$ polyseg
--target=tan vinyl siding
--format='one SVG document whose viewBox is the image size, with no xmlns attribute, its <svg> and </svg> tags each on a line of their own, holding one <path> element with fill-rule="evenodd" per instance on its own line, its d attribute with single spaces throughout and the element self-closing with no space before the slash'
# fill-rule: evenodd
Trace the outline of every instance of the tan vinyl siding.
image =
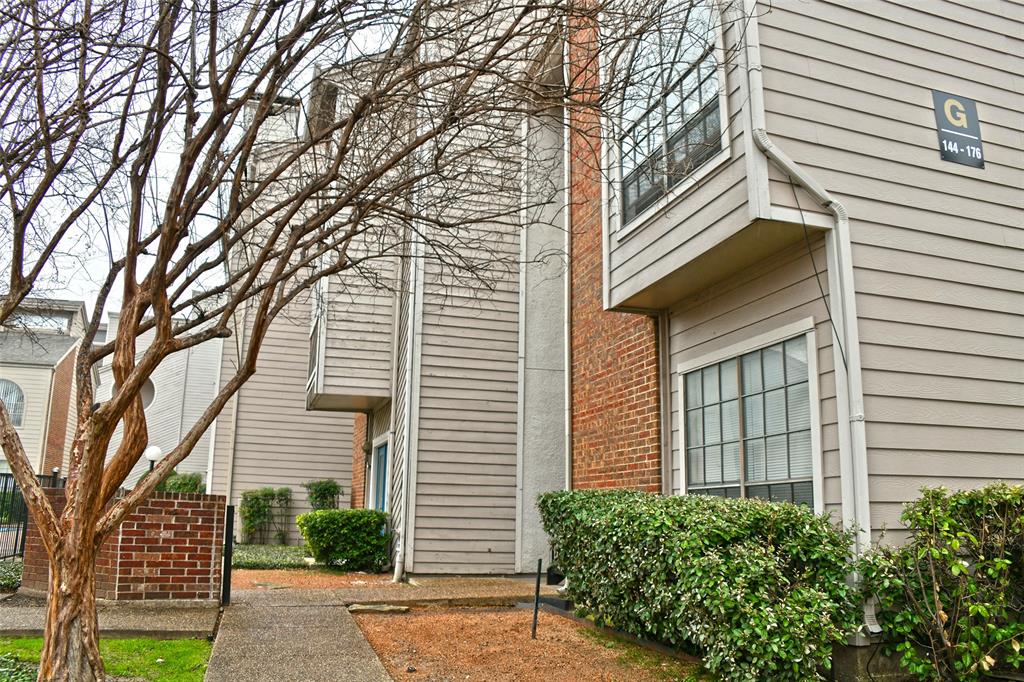
<svg viewBox="0 0 1024 682">
<path fill-rule="evenodd" d="M 679 397 L 677 368 L 681 363 L 710 354 L 756 336 L 808 318 L 813 318 L 817 345 L 818 393 L 822 429 L 820 442 L 823 462 L 825 510 L 839 514 L 840 496 L 832 333 L 826 309 L 806 245 L 800 244 L 765 259 L 756 268 L 726 280 L 675 306 L 669 313 L 669 343 L 671 382 L 672 491 L 679 494 L 681 477 Z M 816 237 L 812 242 L 814 261 L 824 290 L 828 292 L 828 281 L 824 269 L 825 257 L 822 237 Z"/>
<path fill-rule="evenodd" d="M 412 298 L 410 294 L 411 260 L 403 259 L 400 265 L 400 289 L 398 293 L 398 304 L 397 327 L 395 333 L 396 355 L 395 353 L 394 422 L 390 425 L 393 432 L 391 452 L 389 457 L 391 464 L 389 487 L 389 509 L 392 527 L 401 522 L 405 513 L 406 495 L 406 475 L 409 465 L 409 403 L 410 399 L 408 378 L 409 370 L 409 354 L 412 341 Z M 405 542 L 406 536 L 399 537 L 405 529 L 395 529 L 395 543 Z"/>
<path fill-rule="evenodd" d="M 65 443 L 62 457 L 61 466 L 62 475 L 67 475 L 69 469 L 71 452 L 73 447 L 74 437 L 77 427 L 78 412 L 77 373 L 73 371 L 71 390 L 69 398 L 65 438 Z"/>
<path fill-rule="evenodd" d="M 290 487 L 292 491 L 292 517 L 310 509 L 302 483 L 315 479 L 334 478 L 348 491 L 351 487 L 352 414 L 336 412 L 311 412 L 306 410 L 306 381 L 308 365 L 309 300 L 295 301 L 286 317 L 278 317 L 270 327 L 259 356 L 256 373 L 239 391 L 236 417 L 230 408 L 223 413 L 217 431 L 217 453 L 214 468 L 215 493 L 226 490 L 226 474 L 231 476 L 231 503 L 238 505 L 243 491 L 263 487 Z M 227 339 L 221 373 L 221 385 L 230 379 L 237 365 L 235 339 Z M 300 539 L 293 523 L 288 541 L 297 543 Z M 232 441 L 234 450 L 233 463 L 229 468 Z M 342 497 L 342 503 L 347 504 L 348 497 Z"/>
<path fill-rule="evenodd" d="M 20 387 L 24 395 L 25 404 L 22 425 L 16 429 L 26 454 L 34 470 L 38 472 L 41 465 L 50 398 L 53 369 L 49 367 L 14 365 L 0 363 L 0 378 L 8 379 Z"/>
<path fill-rule="evenodd" d="M 515 571 L 517 377 L 518 373 L 518 273 L 490 267 L 483 275 L 492 279 L 494 289 L 455 287 L 438 272 L 438 264 L 428 260 L 423 316 L 416 494 L 414 571 L 418 573 L 510 573 Z M 518 258 L 520 240 L 501 227 L 502 237 L 487 236 L 488 247 L 501 256 Z"/>
<path fill-rule="evenodd" d="M 393 312 L 393 293 L 382 284 L 376 287 L 364 281 L 360 275 L 353 272 L 330 278 L 326 304 L 326 332 L 324 342 L 324 363 L 319 369 L 323 377 L 322 393 L 326 396 L 371 396 L 379 402 L 390 395 Z"/>
<path fill-rule="evenodd" d="M 730 155 L 728 160 L 681 195 L 677 200 L 650 220 L 625 228 L 633 230 L 620 239 L 621 233 L 611 235 L 609 250 L 609 292 L 611 306 L 620 305 L 738 231 L 749 223 L 742 117 L 742 108 L 745 104 L 741 83 L 743 72 L 736 60 L 736 50 L 728 50 L 726 86 L 729 123 L 727 136 L 730 142 Z M 733 23 L 726 28 L 725 45 L 733 45 L 740 35 Z"/>
<path fill-rule="evenodd" d="M 898 525 L 899 507 L 923 486 L 975 487 L 995 479 L 1024 480 L 1024 145 L 1020 122 L 1024 119 L 1024 12 L 1018 3 L 994 1 L 976 5 L 942 2 L 910 4 L 817 2 L 812 5 L 784 0 L 760 16 L 767 125 L 773 140 L 844 203 L 850 215 L 864 375 L 865 407 L 873 530 Z M 932 106 L 932 88 L 977 100 L 985 155 L 984 170 L 940 161 Z M 772 186 L 771 197 L 775 205 L 794 205 L 788 183 Z"/>
</svg>

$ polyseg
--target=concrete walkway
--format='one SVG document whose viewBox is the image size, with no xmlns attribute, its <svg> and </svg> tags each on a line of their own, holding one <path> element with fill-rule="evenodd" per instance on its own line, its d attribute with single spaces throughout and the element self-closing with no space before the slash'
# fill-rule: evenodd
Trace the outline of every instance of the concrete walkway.
<svg viewBox="0 0 1024 682">
<path fill-rule="evenodd" d="M 225 608 L 205 679 L 209 682 L 385 682 L 391 679 L 347 609 L 350 604 L 384 604 L 414 606 L 436 605 L 453 606 L 509 606 L 532 599 L 535 586 L 531 580 L 500 578 L 444 578 L 422 577 L 410 583 L 313 589 L 291 588 L 284 585 L 235 591 L 230 606 Z M 555 589 L 544 585 L 543 594 L 555 594 Z"/>
<path fill-rule="evenodd" d="M 233 604 L 225 609 L 205 678 L 206 682 L 320 682 L 390 682 L 390 678 L 345 606 L 311 603 L 317 595 L 322 600 L 330 600 L 328 590 L 289 590 L 254 594 L 240 592 Z M 298 594 L 308 599 L 288 599 Z"/>
<path fill-rule="evenodd" d="M 213 634 L 218 614 L 218 607 L 215 603 L 201 602 L 115 602 L 101 603 L 98 607 L 98 617 L 101 636 L 114 638 L 141 637 L 158 639 L 205 638 Z M 45 619 L 45 601 L 16 595 L 0 601 L 0 636 L 42 636 Z"/>
</svg>

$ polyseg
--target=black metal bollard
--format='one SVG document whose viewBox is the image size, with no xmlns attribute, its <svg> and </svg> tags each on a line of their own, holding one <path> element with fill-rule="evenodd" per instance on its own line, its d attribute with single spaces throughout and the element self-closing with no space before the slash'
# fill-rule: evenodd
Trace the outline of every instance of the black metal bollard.
<svg viewBox="0 0 1024 682">
<path fill-rule="evenodd" d="M 234 505 L 227 505 L 226 509 L 224 538 L 222 574 L 222 590 L 221 603 L 224 607 L 230 604 L 231 594 L 231 571 L 233 548 L 233 535 L 234 513 L 235 509 Z"/>
<path fill-rule="evenodd" d="M 542 568 L 542 559 L 539 558 L 537 564 L 537 574 L 535 592 L 535 596 L 533 616 L 532 627 L 532 639 L 536 639 L 538 621 Z"/>
</svg>

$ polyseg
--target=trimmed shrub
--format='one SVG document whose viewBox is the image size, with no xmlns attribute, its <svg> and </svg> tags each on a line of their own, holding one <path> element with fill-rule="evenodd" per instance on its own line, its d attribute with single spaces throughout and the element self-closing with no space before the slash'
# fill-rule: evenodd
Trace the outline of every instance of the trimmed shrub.
<svg viewBox="0 0 1024 682">
<path fill-rule="evenodd" d="M 317 510 L 334 509 L 338 508 L 338 499 L 342 493 L 342 487 L 334 480 L 330 479 L 309 481 L 301 485 L 307 490 L 309 503 L 313 510 Z"/>
<path fill-rule="evenodd" d="M 628 491 L 574 491 L 543 494 L 538 502 L 544 525 L 551 538 L 555 561 L 567 577 L 569 594 L 575 604 L 601 624 L 678 647 L 700 649 L 706 667 L 723 680 L 818 680 L 821 670 L 829 668 L 832 645 L 841 642 L 858 623 L 857 593 L 847 583 L 852 535 L 836 528 L 826 516 L 817 516 L 804 507 L 749 499 L 726 499 L 696 495 L 669 497 Z"/>
<path fill-rule="evenodd" d="M 205 493 L 205 485 L 202 474 L 198 473 L 175 473 L 170 474 L 158 487 L 157 490 L 166 492 L 179 493 Z"/>
<path fill-rule="evenodd" d="M 921 498 L 905 505 L 901 519 L 912 535 L 904 545 L 879 548 L 865 560 L 865 589 L 879 597 L 878 615 L 891 651 L 900 654 L 902 665 L 922 679 L 981 680 L 991 669 L 1018 670 L 1024 667 L 1024 498 L 1024 486 L 996 484 L 981 489 L 951 493 L 944 488 L 923 489 Z"/>
<path fill-rule="evenodd" d="M 288 518 L 291 499 L 291 489 L 287 487 L 277 488 L 266 487 L 243 492 L 239 508 L 239 512 L 242 522 L 242 535 L 247 543 L 266 544 L 270 536 L 279 544 L 284 545 L 288 535 L 283 521 Z"/>
<path fill-rule="evenodd" d="M 315 560 L 325 565 L 335 565 L 350 570 L 380 571 L 388 562 L 388 552 L 390 537 L 387 527 L 388 515 L 380 511 L 364 509 L 348 509 L 344 510 L 319 510 L 300 515 L 297 519 L 298 526 Z"/>
</svg>

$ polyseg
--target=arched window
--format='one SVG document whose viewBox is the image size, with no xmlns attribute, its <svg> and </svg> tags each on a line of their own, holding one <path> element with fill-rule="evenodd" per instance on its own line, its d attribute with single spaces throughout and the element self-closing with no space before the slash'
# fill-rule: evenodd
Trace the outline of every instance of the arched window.
<svg viewBox="0 0 1024 682">
<path fill-rule="evenodd" d="M 0 399 L 4 404 L 10 416 L 12 423 L 16 428 L 22 425 L 24 414 L 24 394 L 21 388 L 15 383 L 7 379 L 0 379 Z"/>
</svg>

